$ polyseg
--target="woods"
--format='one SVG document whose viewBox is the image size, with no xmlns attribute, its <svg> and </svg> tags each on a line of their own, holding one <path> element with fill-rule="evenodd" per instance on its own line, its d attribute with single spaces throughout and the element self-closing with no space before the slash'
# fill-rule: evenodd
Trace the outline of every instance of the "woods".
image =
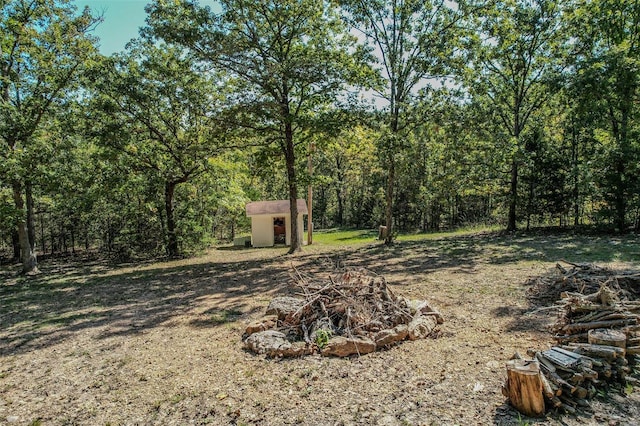
<svg viewBox="0 0 640 426">
<path fill-rule="evenodd" d="M 125 50 L 108 57 L 99 54 L 93 30 L 101 18 L 67 0 L 5 0 L 0 19 L 0 259 L 22 259 L 24 273 L 37 271 L 37 255 L 63 255 L 79 250 L 103 252 L 123 261 L 138 255 L 183 256 L 248 229 L 243 207 L 249 200 L 295 199 L 313 184 L 314 228 L 387 226 L 389 244 L 397 232 L 430 231 L 477 225 L 498 225 L 508 230 L 550 225 L 599 227 L 616 233 L 640 229 L 640 153 L 638 112 L 640 5 L 631 0 L 503 1 L 492 6 L 466 1 L 350 1 L 336 2 L 224 0 L 218 8 L 202 7 L 194 0 L 150 2 L 146 25 Z M 313 176 L 308 175 L 307 159 L 313 144 Z"/>
</svg>

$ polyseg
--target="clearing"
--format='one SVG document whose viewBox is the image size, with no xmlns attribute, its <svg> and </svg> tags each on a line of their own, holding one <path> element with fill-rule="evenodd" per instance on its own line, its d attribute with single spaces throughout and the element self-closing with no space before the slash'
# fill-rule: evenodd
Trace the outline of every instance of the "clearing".
<svg viewBox="0 0 640 426">
<path fill-rule="evenodd" d="M 526 299 L 527 279 L 549 273 L 559 259 L 617 268 L 640 268 L 640 237 L 578 236 L 571 234 L 518 234 L 482 233 L 462 235 L 440 235 L 402 240 L 390 248 L 352 233 L 347 236 L 315 234 L 317 243 L 297 255 L 287 257 L 285 248 L 233 250 L 230 246 L 212 250 L 204 256 L 180 261 L 113 266 L 99 260 L 72 263 L 42 262 L 42 275 L 32 278 L 17 277 L 15 267 L 0 268 L 0 424 L 35 425 L 166 425 L 170 424 L 303 425 L 531 425 L 634 425 L 640 423 L 640 389 L 628 396 L 612 391 L 594 401 L 595 415 L 578 417 L 550 414 L 541 419 L 520 418 L 506 403 L 500 389 L 506 376 L 505 361 L 517 351 L 546 348 L 554 343 L 545 327 L 555 319 L 547 313 L 526 314 L 534 309 Z M 383 276 L 397 295 L 428 301 L 445 316 L 434 338 L 404 343 L 385 351 L 344 359 L 315 356 L 282 360 L 267 359 L 242 350 L 241 336 L 247 323 L 260 317 L 273 296 L 290 294 L 293 266 L 306 274 L 325 273 L 337 267 L 363 267 Z"/>
</svg>

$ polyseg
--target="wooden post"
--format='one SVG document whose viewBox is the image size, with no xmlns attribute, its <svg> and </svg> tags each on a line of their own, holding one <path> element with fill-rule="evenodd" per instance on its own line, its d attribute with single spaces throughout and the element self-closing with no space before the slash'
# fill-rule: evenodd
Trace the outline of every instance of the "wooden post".
<svg viewBox="0 0 640 426">
<path fill-rule="evenodd" d="M 533 360 L 514 359 L 507 362 L 506 366 L 507 372 L 507 381 L 505 385 L 505 394 L 509 399 L 511 405 L 524 415 L 531 417 L 535 417 L 543 415 L 545 411 L 543 392 L 543 385 L 540 376 L 540 370 L 538 362 Z"/>
<path fill-rule="evenodd" d="M 312 154 L 315 150 L 315 143 L 311 142 L 309 151 L 308 160 L 309 186 L 308 184 L 308 201 L 307 199 L 308 207 L 308 219 L 307 224 L 308 230 L 307 241 L 307 245 L 312 245 L 313 239 L 313 231 L 312 208 L 312 196 L 313 198 L 312 183 L 313 168 L 312 159 Z"/>
</svg>

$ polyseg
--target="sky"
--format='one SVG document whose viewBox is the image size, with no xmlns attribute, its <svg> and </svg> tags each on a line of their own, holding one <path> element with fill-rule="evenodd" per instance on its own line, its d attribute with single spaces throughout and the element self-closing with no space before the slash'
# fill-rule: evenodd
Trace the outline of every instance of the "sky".
<svg viewBox="0 0 640 426">
<path fill-rule="evenodd" d="M 100 53 L 107 55 L 124 50 L 126 44 L 133 38 L 137 37 L 139 27 L 144 26 L 146 15 L 144 9 L 147 3 L 152 2 L 149 0 L 75 0 L 78 10 L 81 10 L 87 5 L 92 11 L 94 15 L 103 15 L 104 21 L 96 29 L 93 34 L 100 38 Z M 213 5 L 215 0 L 201 0 L 200 5 Z"/>
</svg>

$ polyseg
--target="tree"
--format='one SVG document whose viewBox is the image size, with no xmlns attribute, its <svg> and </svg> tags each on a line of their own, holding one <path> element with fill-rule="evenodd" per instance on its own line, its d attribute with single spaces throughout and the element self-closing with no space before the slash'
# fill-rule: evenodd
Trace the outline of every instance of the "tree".
<svg viewBox="0 0 640 426">
<path fill-rule="evenodd" d="M 510 170 L 509 203 L 507 230 L 512 231 L 517 228 L 518 185 L 519 169 L 524 160 L 524 147 L 522 135 L 533 115 L 542 108 L 554 93 L 551 83 L 564 66 L 560 54 L 563 41 L 561 31 L 561 10 L 557 2 L 550 0 L 510 0 L 501 2 L 497 2 L 492 12 L 481 20 L 478 44 L 474 45 L 470 53 L 470 70 L 469 83 L 471 92 L 477 96 L 487 96 L 490 107 L 497 113 L 499 121 L 509 140 Z"/>
<path fill-rule="evenodd" d="M 592 120 L 592 129 L 604 152 L 603 179 L 599 182 L 603 188 L 605 199 L 612 208 L 614 227 L 620 231 L 626 230 L 628 204 L 638 189 L 638 159 L 640 155 L 640 147 L 637 142 L 637 107 L 640 83 L 640 2 L 633 0 L 610 1 L 606 0 L 579 0 L 571 17 L 572 28 L 576 43 L 576 72 L 574 83 L 578 90 L 578 101 L 586 111 L 597 111 L 604 122 L 601 126 Z M 598 132 L 598 128 L 606 130 L 606 134 Z"/>
<path fill-rule="evenodd" d="M 150 29 L 156 37 L 180 43 L 189 48 L 202 60 L 228 73 L 230 77 L 229 83 L 236 85 L 233 114 L 226 119 L 236 125 L 253 130 L 268 142 L 277 144 L 285 158 L 291 218 L 297 217 L 298 180 L 296 168 L 296 146 L 304 142 L 306 133 L 311 126 L 314 112 L 333 101 L 343 88 L 348 77 L 352 59 L 348 52 L 353 40 L 343 29 L 337 16 L 327 2 L 312 0 L 267 0 L 258 2 L 243 0 L 225 0 L 221 2 L 222 13 L 217 15 L 191 1 L 177 2 L 159 1 L 148 7 Z M 300 250 L 299 231 L 296 221 L 292 219 L 290 253 Z"/>
<path fill-rule="evenodd" d="M 396 184 L 396 171 L 398 167 L 398 153 L 405 149 L 405 139 L 417 122 L 410 116 L 417 92 L 423 86 L 429 84 L 429 79 L 437 79 L 446 75 L 452 66 L 464 32 L 462 23 L 471 8 L 467 1 L 452 2 L 445 0 L 346 0 L 341 2 L 351 24 L 360 31 L 373 50 L 378 53 L 378 69 L 384 82 L 375 91 L 387 104 L 382 114 L 386 131 L 380 139 L 381 154 L 387 171 L 385 194 L 385 222 L 387 229 L 386 244 L 393 242 L 394 191 Z"/>
<path fill-rule="evenodd" d="M 215 119 L 222 94 L 211 91 L 216 84 L 212 77 L 198 68 L 196 63 L 181 47 L 143 40 L 138 40 L 129 45 L 128 51 L 107 60 L 102 72 L 98 74 L 97 90 L 102 95 L 100 109 L 111 129 L 104 129 L 101 135 L 103 142 L 131 159 L 131 168 L 148 172 L 151 178 L 159 181 L 163 188 L 167 254 L 173 257 L 179 254 L 174 202 L 176 187 L 196 178 L 207 169 L 209 159 L 217 152 Z"/>
<path fill-rule="evenodd" d="M 82 69 L 95 53 L 94 41 L 88 34 L 99 20 L 91 15 L 87 9 L 77 16 L 75 6 L 68 0 L 4 0 L 0 16 L 0 155 L 8 170 L 4 170 L 6 180 L 10 181 L 17 218 L 17 227 L 24 273 L 38 272 L 33 227 L 32 183 L 34 176 L 34 162 L 39 163 L 38 142 L 48 143 L 43 131 L 48 124 L 48 116 L 64 98 L 72 93 Z"/>
</svg>

